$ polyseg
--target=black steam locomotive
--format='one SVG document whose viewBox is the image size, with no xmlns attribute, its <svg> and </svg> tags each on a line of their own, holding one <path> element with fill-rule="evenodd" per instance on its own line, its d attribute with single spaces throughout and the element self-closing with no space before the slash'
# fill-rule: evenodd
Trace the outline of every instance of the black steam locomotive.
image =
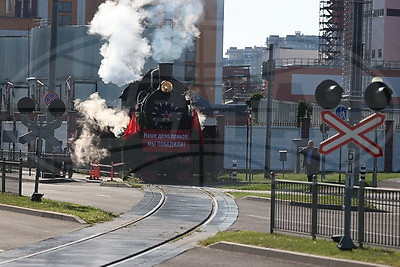
<svg viewBox="0 0 400 267">
<path fill-rule="evenodd" d="M 131 121 L 124 135 L 124 140 L 122 156 L 125 167 L 138 175 L 147 182 L 159 181 L 164 182 L 182 182 L 189 181 L 194 173 L 199 171 L 199 153 L 202 149 L 203 143 L 202 134 L 196 110 L 191 107 L 187 87 L 173 77 L 173 63 L 160 63 L 158 69 L 150 69 L 141 80 L 130 84 L 121 95 L 122 107 L 129 108 L 131 116 Z"/>
</svg>

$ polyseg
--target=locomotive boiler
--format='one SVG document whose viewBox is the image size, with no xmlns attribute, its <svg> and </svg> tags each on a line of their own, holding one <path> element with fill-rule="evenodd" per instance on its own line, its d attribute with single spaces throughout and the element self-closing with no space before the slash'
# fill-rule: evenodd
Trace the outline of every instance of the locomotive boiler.
<svg viewBox="0 0 400 267">
<path fill-rule="evenodd" d="M 199 121 L 197 111 L 191 107 L 188 88 L 172 76 L 173 68 L 173 63 L 160 63 L 158 69 L 150 69 L 141 80 L 131 83 L 124 91 L 121 96 L 122 106 L 129 109 L 131 117 L 131 121 L 125 132 L 122 156 L 125 167 L 140 176 L 145 182 L 183 182 L 190 181 L 191 177 L 199 171 L 199 154 L 202 150 L 203 142 L 202 132 Z"/>
</svg>

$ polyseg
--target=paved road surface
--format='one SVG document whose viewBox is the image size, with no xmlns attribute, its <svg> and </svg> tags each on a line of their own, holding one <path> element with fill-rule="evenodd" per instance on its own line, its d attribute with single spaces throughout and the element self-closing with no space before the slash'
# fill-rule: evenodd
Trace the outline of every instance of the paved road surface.
<svg viewBox="0 0 400 267">
<path fill-rule="evenodd" d="M 6 250 L 18 247 L 42 240 L 44 240 L 55 236 L 62 235 L 86 226 L 79 223 L 59 220 L 49 218 L 45 218 L 12 212 L 0 210 L 0 250 Z"/>
</svg>

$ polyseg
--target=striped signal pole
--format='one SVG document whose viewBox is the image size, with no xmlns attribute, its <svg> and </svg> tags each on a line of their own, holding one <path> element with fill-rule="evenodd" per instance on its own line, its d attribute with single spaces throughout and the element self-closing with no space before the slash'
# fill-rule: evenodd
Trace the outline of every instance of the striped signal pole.
<svg viewBox="0 0 400 267">
<path fill-rule="evenodd" d="M 250 140 L 249 145 L 249 167 L 250 171 L 249 176 L 249 182 L 251 182 L 253 177 L 252 170 L 252 131 L 253 115 L 252 108 L 249 108 L 248 122 L 249 128 L 249 136 Z"/>
</svg>

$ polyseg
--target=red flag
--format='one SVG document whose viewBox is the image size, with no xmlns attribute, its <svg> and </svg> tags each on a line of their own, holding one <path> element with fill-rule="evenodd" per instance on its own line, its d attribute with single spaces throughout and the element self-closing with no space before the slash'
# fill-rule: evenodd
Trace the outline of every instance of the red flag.
<svg viewBox="0 0 400 267">
<path fill-rule="evenodd" d="M 140 131 L 140 127 L 138 123 L 134 114 L 132 114 L 132 117 L 128 126 L 126 130 L 123 135 L 124 140 L 126 141 L 130 139 L 136 132 Z"/>
<path fill-rule="evenodd" d="M 193 111 L 192 128 L 192 130 L 195 130 L 199 132 L 199 140 L 201 145 L 203 146 L 204 144 L 204 137 L 202 132 L 201 127 L 198 116 L 197 110 L 195 108 Z"/>
</svg>

